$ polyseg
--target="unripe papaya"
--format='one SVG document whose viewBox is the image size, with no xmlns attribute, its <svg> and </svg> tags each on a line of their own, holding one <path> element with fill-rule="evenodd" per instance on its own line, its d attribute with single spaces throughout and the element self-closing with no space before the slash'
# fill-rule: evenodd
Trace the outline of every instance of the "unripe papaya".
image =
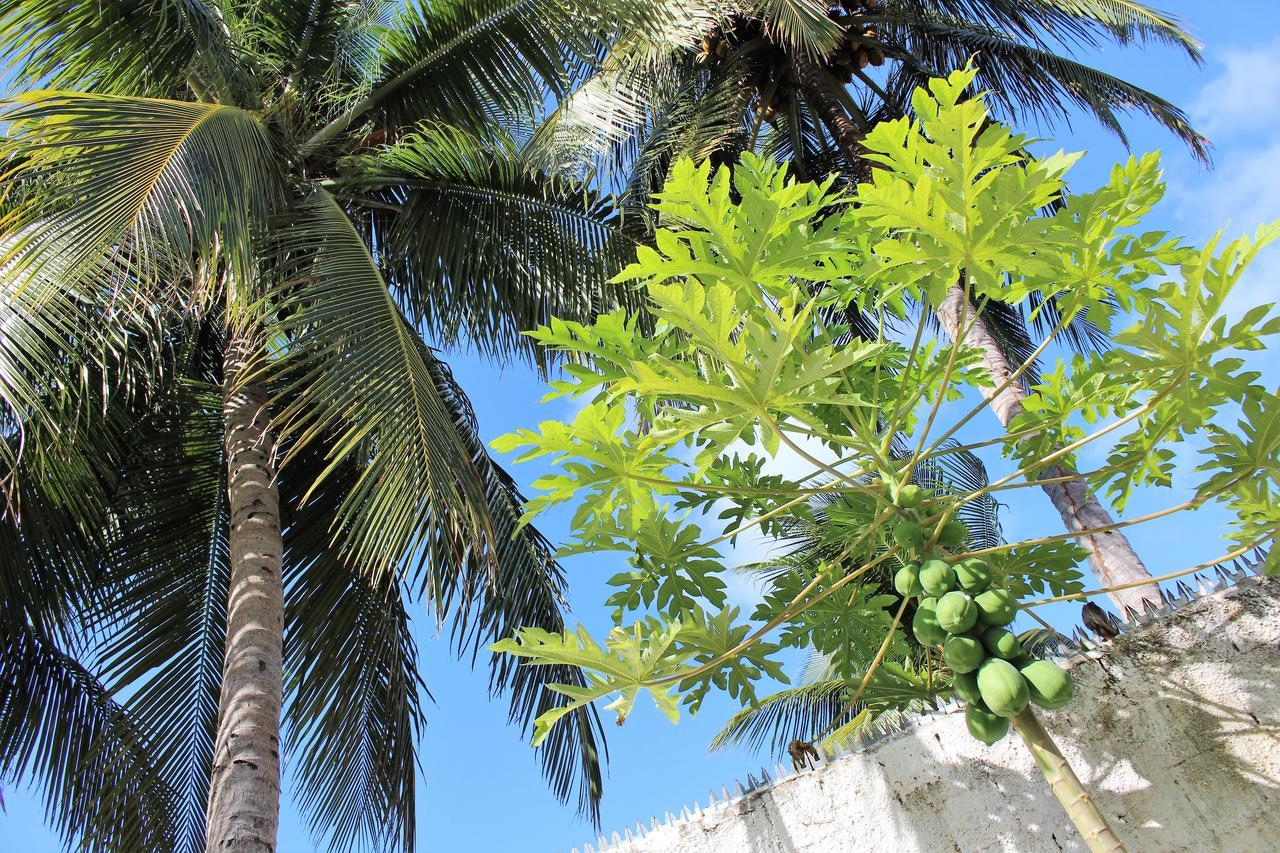
<svg viewBox="0 0 1280 853">
<path fill-rule="evenodd" d="M 1031 701 L 1040 706 L 1049 710 L 1059 709 L 1069 702 L 1073 694 L 1073 683 L 1069 674 L 1063 669 L 1050 661 L 1037 660 L 1022 668 L 1021 673 L 1027 682 Z"/>
<path fill-rule="evenodd" d="M 981 695 L 977 683 L 976 670 L 965 673 L 956 673 L 953 678 L 952 687 L 956 696 L 966 702 L 971 703 L 981 703 Z"/>
<path fill-rule="evenodd" d="M 908 521 L 901 521 L 893 528 L 893 537 L 895 542 L 904 549 L 912 550 L 919 549 L 924 543 L 923 533 L 918 523 Z"/>
<path fill-rule="evenodd" d="M 908 598 L 921 595 L 923 590 L 919 580 L 919 566 L 915 564 L 908 564 L 899 569 L 894 578 L 894 587 L 899 594 Z"/>
<path fill-rule="evenodd" d="M 924 598 L 918 606 L 912 624 L 912 630 L 918 642 L 925 646 L 932 646 L 944 642 L 948 635 L 938 623 L 936 614 L 937 598 Z"/>
<path fill-rule="evenodd" d="M 977 669 L 982 663 L 986 656 L 982 644 L 975 638 L 962 635 L 954 635 L 947 638 L 944 644 L 944 662 L 956 673 L 970 673 Z"/>
<path fill-rule="evenodd" d="M 971 702 L 966 706 L 966 721 L 968 729 L 971 735 L 989 746 L 1002 739 L 1008 732 L 1010 725 L 1008 719 L 993 713 L 988 709 L 977 703 Z"/>
<path fill-rule="evenodd" d="M 957 591 L 947 593 L 939 599 L 936 612 L 939 625 L 947 632 L 953 634 L 960 634 L 966 631 L 976 623 L 978 616 L 978 611 L 971 598 L 966 593 Z"/>
<path fill-rule="evenodd" d="M 979 619 L 984 625 L 993 626 L 1003 626 L 1012 622 L 1016 616 L 1017 608 L 1013 597 L 1005 590 L 1001 588 L 992 588 L 976 596 L 974 600 L 979 612 Z"/>
<path fill-rule="evenodd" d="M 1029 701 L 1029 688 L 1026 680 L 1019 671 L 1006 661 L 998 658 L 987 658 L 978 670 L 978 686 L 985 705 L 995 714 L 1002 717 L 1013 717 L 1024 709 Z"/>
<path fill-rule="evenodd" d="M 925 592 L 934 597 L 942 596 L 955 587 L 955 573 L 951 566 L 943 560 L 935 559 L 929 559 L 922 564 L 919 575 L 920 582 Z"/>
<path fill-rule="evenodd" d="M 918 485 L 912 484 L 907 484 L 899 490 L 897 498 L 897 506 L 904 509 L 911 509 L 916 507 L 920 504 L 924 497 L 923 491 Z"/>
<path fill-rule="evenodd" d="M 952 520 L 944 523 L 938 535 L 938 543 L 945 547 L 955 547 L 961 545 L 967 537 L 968 533 L 967 528 L 962 522 L 956 520 Z"/>
<path fill-rule="evenodd" d="M 985 591 L 990 585 L 993 575 L 991 568 L 986 562 L 978 558 L 969 558 L 956 563 L 953 567 L 956 573 L 958 583 L 961 588 L 972 595 L 977 595 Z"/>
<path fill-rule="evenodd" d="M 991 627 L 982 633 L 982 643 L 991 655 L 1011 661 L 1021 656 L 1021 645 L 1016 635 L 1004 628 Z"/>
</svg>

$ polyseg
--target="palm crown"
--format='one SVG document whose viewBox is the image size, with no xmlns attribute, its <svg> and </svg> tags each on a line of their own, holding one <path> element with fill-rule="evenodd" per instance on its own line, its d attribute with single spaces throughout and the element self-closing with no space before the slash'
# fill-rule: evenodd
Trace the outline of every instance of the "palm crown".
<svg viewBox="0 0 1280 853">
<path fill-rule="evenodd" d="M 589 316 L 615 299 L 607 278 L 629 245 L 604 203 L 582 182 L 534 164 L 528 140 L 546 97 L 564 91 L 597 55 L 612 6 L 528 0 L 436 0 L 432 2 L 137 0 L 107 4 L 0 0 L 0 45 L 23 89 L 8 105 L 7 178 L 0 233 L 4 337 L 0 341 L 1 461 L 7 507 L 0 530 L 5 637 L 0 638 L 0 767 L 10 779 L 33 773 L 62 832 L 94 849 L 197 849 L 202 841 L 221 686 L 231 666 L 228 624 L 238 541 L 254 507 L 237 507 L 227 408 L 243 388 L 267 401 L 270 426 L 258 429 L 258 449 L 278 448 L 282 466 L 262 488 L 278 490 L 283 541 L 284 721 L 302 804 L 335 848 L 364 842 L 412 848 L 415 744 L 423 710 L 407 607 L 419 601 L 452 618 L 460 654 L 527 624 L 559 629 L 565 581 L 536 529 L 516 529 L 522 497 L 486 453 L 466 397 L 421 335 L 502 357 L 525 349 L 518 334 L 552 316 Z M 594 814 L 600 789 L 598 721 L 581 712 L 541 759 L 553 789 Z M 511 718 L 524 723 L 565 699 L 544 689 L 546 682 L 579 683 L 572 668 L 521 668 L 495 659 L 490 687 L 511 696 Z"/>
<path fill-rule="evenodd" d="M 1053 122 L 1067 119 L 1072 108 L 1084 110 L 1123 139 L 1122 117 L 1131 112 L 1142 113 L 1170 129 L 1203 158 L 1208 146 L 1180 109 L 1159 96 L 1072 58 L 1074 50 L 1107 44 L 1159 43 L 1174 46 L 1198 63 L 1199 46 L 1173 17 L 1131 0 L 838 0 L 669 0 L 658 17 L 666 25 L 635 27 L 613 40 L 608 56 L 539 131 L 543 145 L 558 161 L 603 169 L 638 212 L 663 182 L 669 164 L 681 156 L 731 161 L 741 150 L 757 148 L 789 160 L 802 176 L 816 179 L 838 171 L 855 181 L 867 174 L 859 140 L 878 122 L 913 113 L 912 92 L 937 75 L 973 62 L 977 67 L 973 88 L 987 93 L 996 115 Z"/>
</svg>

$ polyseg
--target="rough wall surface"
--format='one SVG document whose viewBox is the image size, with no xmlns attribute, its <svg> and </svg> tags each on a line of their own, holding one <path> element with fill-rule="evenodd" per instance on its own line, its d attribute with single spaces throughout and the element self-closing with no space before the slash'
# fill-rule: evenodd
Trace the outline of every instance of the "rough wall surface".
<svg viewBox="0 0 1280 853">
<path fill-rule="evenodd" d="M 1280 579 L 1253 579 L 1183 605 L 1174 614 L 1135 626 L 1111 643 L 1066 662 L 1076 682 L 1076 698 L 1060 712 L 1041 712 L 1042 720 L 1130 851 L 1276 851 L 1280 845 Z M 988 749 L 967 734 L 962 711 L 928 716 L 907 732 L 858 752 L 652 828 L 605 846 L 616 853 L 825 853 L 860 850 L 925 851 L 1052 851 L 1085 849 L 1016 734 Z"/>
</svg>

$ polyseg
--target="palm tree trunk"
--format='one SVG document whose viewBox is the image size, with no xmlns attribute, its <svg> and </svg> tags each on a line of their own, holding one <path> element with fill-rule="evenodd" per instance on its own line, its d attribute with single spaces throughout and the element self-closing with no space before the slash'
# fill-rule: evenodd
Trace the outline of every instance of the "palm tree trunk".
<svg viewBox="0 0 1280 853">
<path fill-rule="evenodd" d="M 1026 394 L 1020 382 L 1014 381 L 998 393 L 993 393 L 1015 372 L 981 316 L 973 317 L 971 306 L 964 291 L 954 285 L 936 310 L 937 317 L 952 341 L 968 326 L 964 343 L 981 351 L 984 364 L 995 386 L 980 389 L 996 416 L 1005 427 L 1022 411 L 1022 402 Z M 1103 586 L 1111 586 L 1145 580 L 1152 576 L 1121 531 L 1112 530 L 1081 536 L 1077 541 L 1088 550 L 1092 571 Z M 1041 483 L 1069 531 L 1076 532 L 1115 524 L 1113 518 L 1081 480 Z M 1142 614 L 1148 602 L 1158 608 L 1162 603 L 1158 586 L 1151 584 L 1110 593 L 1123 614 L 1127 608 Z M 1044 469 L 1044 478 L 1051 479 L 1068 476 L 1073 472 L 1064 465 L 1053 465 Z"/>
<path fill-rule="evenodd" d="M 808 55 L 796 54 L 791 61 L 799 85 L 817 116 L 823 123 L 850 162 L 856 164 L 861 162 L 860 149 L 864 133 L 850 118 L 831 89 L 829 74 Z"/>
<path fill-rule="evenodd" d="M 1093 803 L 1084 787 L 1050 736 L 1040 723 L 1029 706 L 1013 719 L 1015 728 L 1033 756 L 1044 777 L 1089 848 L 1094 853 L 1124 853 L 1125 848 L 1108 824 L 1105 818 Z"/>
<path fill-rule="evenodd" d="M 800 54 L 792 59 L 800 86 L 815 113 L 821 119 L 849 159 L 857 162 L 862 136 L 830 89 L 836 82 L 814 61 Z M 1111 586 L 1145 580 L 1151 575 L 1122 532 L 1110 531 L 1078 537 L 1078 542 L 1089 551 L 1091 568 L 1102 586 Z M 1069 531 L 1075 532 L 1112 525 L 1115 520 L 1080 480 L 1042 484 Z M 976 317 L 966 335 L 966 343 L 979 349 L 996 387 L 1002 385 L 1013 370 L 982 318 Z M 967 323 L 969 302 L 960 287 L 953 287 L 935 312 L 952 340 Z M 1142 614 L 1148 605 L 1158 607 L 1163 603 L 1157 585 L 1150 584 L 1110 593 L 1121 614 L 1129 610 Z M 998 394 L 992 394 L 993 389 L 982 389 L 992 409 L 1004 427 L 1020 412 L 1025 394 L 1020 384 L 1015 382 Z M 1061 464 L 1044 469 L 1045 479 L 1053 479 L 1069 475 L 1071 471 Z"/>
<path fill-rule="evenodd" d="M 243 381 L 244 371 L 260 346 L 245 330 L 232 332 L 224 358 L 224 442 L 227 467 L 230 519 L 229 545 L 231 569 L 226 646 L 207 815 L 207 851 L 222 853 L 274 853 L 279 819 L 280 774 L 279 737 L 282 697 L 283 588 L 281 576 L 283 546 L 277 488 L 275 482 L 275 440 L 268 428 L 267 392 L 263 384 Z"/>
</svg>

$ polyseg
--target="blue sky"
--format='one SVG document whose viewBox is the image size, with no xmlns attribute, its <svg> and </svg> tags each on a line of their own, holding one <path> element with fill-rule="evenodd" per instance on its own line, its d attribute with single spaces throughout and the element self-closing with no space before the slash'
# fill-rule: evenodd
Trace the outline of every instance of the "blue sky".
<svg viewBox="0 0 1280 853">
<path fill-rule="evenodd" d="M 1265 0 L 1235 0 L 1230 4 L 1161 0 L 1156 5 L 1183 18 L 1205 45 L 1206 65 L 1198 70 L 1173 49 L 1110 49 L 1096 58 L 1096 63 L 1187 108 L 1215 145 L 1213 171 L 1203 170 L 1176 141 L 1154 124 L 1136 120 L 1127 124 L 1134 152 L 1162 149 L 1170 191 L 1147 227 L 1168 229 L 1200 242 L 1221 226 L 1233 235 L 1280 216 L 1280 136 L 1274 128 L 1280 101 L 1280 10 Z M 418 822 L 420 851 L 535 851 L 568 849 L 594 837 L 591 828 L 547 793 L 523 734 L 506 724 L 505 701 L 488 698 L 484 671 L 474 672 L 451 658 L 446 641 L 436 640 L 430 618 L 418 619 L 424 676 L 435 698 L 421 750 Z M 707 754 L 706 744 L 734 706 L 709 697 L 700 715 L 673 726 L 643 702 L 623 728 L 608 727 L 610 760 L 602 815 L 605 834 L 692 802 L 779 757 L 738 752 Z M 450 360 L 472 398 L 486 438 L 569 413 L 565 403 L 537 404 L 545 389 L 532 371 L 518 366 L 500 367 L 458 352 Z M 1154 574 L 1176 570 L 1221 555 L 1224 513 L 1211 508 L 1133 530 L 1132 540 Z M 1120 144 L 1083 117 L 1055 133 L 1052 147 L 1089 152 L 1072 173 L 1072 185 L 1087 189 L 1102 181 L 1113 163 L 1128 155 Z M 36 853 L 58 850 L 57 839 L 44 828 L 39 800 L 32 791 L 6 790 L 7 813 L 0 815 L 0 846 Z M 596 630 L 606 624 L 604 581 L 621 567 L 612 556 L 587 556 L 567 560 L 575 618 Z M 1061 524 L 1045 496 L 1027 489 L 1002 517 L 1010 540 L 1059 531 Z M 1245 306 L 1270 299 L 1280 268 L 1280 249 L 1264 255 L 1241 287 L 1238 305 Z M 281 853 L 320 851 L 286 793 L 279 847 Z M 1127 512 L 1132 517 L 1179 502 L 1180 492 L 1138 495 Z M 1078 605 L 1062 605 L 1046 613 L 1056 625 L 1069 625 L 1078 615 Z M 541 526 L 556 541 L 567 537 L 564 513 L 549 517 Z M 1264 352 L 1258 359 L 1267 383 L 1275 386 L 1277 360 Z M 989 436 L 996 423 L 985 415 L 972 422 L 973 435 Z M 513 468 L 516 478 L 526 484 L 543 470 L 529 464 Z M 734 592 L 745 601 L 752 593 L 744 586 Z M 997 460 L 988 460 L 995 475 L 1003 470 Z"/>
</svg>

